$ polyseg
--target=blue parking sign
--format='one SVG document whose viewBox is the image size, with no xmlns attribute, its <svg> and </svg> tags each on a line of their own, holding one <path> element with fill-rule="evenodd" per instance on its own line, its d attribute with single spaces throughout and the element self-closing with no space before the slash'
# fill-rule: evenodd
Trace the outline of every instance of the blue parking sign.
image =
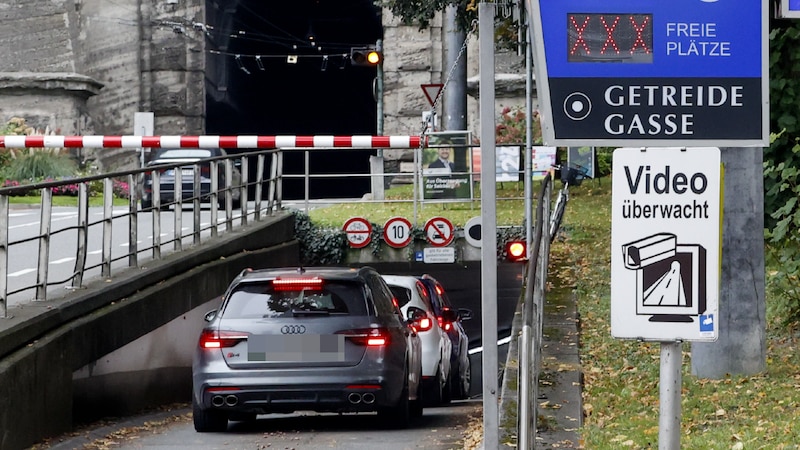
<svg viewBox="0 0 800 450">
<path fill-rule="evenodd" d="M 533 28 L 537 90 L 540 97 L 545 145 L 562 146 L 644 146 L 701 145 L 768 146 L 767 4 L 766 0 L 679 0 L 669 1 L 644 0 L 633 3 L 628 0 L 575 0 L 553 1 L 528 0 Z"/>
</svg>

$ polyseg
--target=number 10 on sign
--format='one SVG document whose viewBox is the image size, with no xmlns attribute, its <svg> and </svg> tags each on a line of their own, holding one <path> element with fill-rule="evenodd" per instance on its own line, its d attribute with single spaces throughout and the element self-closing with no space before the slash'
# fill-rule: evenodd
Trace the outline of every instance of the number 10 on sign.
<svg viewBox="0 0 800 450">
<path fill-rule="evenodd" d="M 402 248 L 409 244 L 411 240 L 411 223 L 406 219 L 402 217 L 394 217 L 385 222 L 383 237 L 387 244 L 395 248 Z"/>
</svg>

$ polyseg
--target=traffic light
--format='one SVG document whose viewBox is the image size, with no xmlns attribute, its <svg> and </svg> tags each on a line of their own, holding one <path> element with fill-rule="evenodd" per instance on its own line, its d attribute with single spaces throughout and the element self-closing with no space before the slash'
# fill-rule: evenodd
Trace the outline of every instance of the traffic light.
<svg viewBox="0 0 800 450">
<path fill-rule="evenodd" d="M 523 262 L 527 261 L 528 257 L 527 252 L 527 246 L 525 241 L 510 241 L 506 243 L 505 250 L 506 256 L 509 262 Z"/>
<path fill-rule="evenodd" d="M 376 66 L 382 62 L 382 54 L 373 47 L 355 47 L 351 48 L 350 61 L 353 66 L 365 66 L 372 67 Z"/>
</svg>

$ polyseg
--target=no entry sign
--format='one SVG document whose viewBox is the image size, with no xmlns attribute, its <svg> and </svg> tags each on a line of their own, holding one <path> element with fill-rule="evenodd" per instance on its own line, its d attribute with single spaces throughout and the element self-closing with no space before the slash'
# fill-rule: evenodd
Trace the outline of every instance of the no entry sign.
<svg viewBox="0 0 800 450">
<path fill-rule="evenodd" d="M 368 245 L 371 240 L 371 235 L 372 229 L 371 225 L 367 219 L 359 217 L 353 217 L 346 221 L 343 227 L 349 245 L 353 248 L 362 248 Z"/>
<path fill-rule="evenodd" d="M 544 141 L 546 145 L 567 146 L 595 145 L 600 146 L 768 146 L 768 124 L 769 112 L 767 58 L 767 2 L 762 0 L 675 0 L 671 1 L 589 0 L 552 1 L 527 0 L 533 26 L 537 90 L 541 99 Z"/>
</svg>

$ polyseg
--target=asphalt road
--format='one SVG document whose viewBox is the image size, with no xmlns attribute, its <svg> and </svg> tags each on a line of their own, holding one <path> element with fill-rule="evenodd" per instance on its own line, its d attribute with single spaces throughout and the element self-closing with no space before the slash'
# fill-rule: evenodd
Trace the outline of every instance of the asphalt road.
<svg viewBox="0 0 800 450">
<path fill-rule="evenodd" d="M 199 448 L 206 449 L 276 449 L 327 450 L 334 448 L 358 450 L 400 450 L 413 449 L 450 450 L 463 448 L 462 442 L 471 418 L 480 417 L 480 400 L 455 401 L 451 405 L 425 409 L 422 418 L 414 420 L 408 429 L 388 429 L 381 425 L 374 414 L 326 414 L 302 413 L 260 416 L 254 423 L 232 422 L 226 433 L 196 433 L 192 425 L 190 408 L 186 407 L 114 421 L 101 426 L 85 429 L 73 435 L 59 438 L 37 448 L 62 450 L 84 448 L 140 449 L 144 448 L 177 449 Z"/>
<path fill-rule="evenodd" d="M 90 426 L 78 432 L 55 439 L 37 448 L 71 449 L 78 448 L 116 448 L 125 449 L 148 448 L 180 449 L 187 448 L 220 449 L 302 449 L 314 450 L 333 448 L 399 450 L 423 448 L 447 450 L 464 448 L 463 441 L 472 432 L 469 428 L 470 422 L 480 422 L 482 417 L 481 344 L 481 284 L 479 263 L 435 265 L 405 262 L 372 264 L 382 273 L 408 274 L 428 273 L 441 281 L 455 307 L 468 308 L 473 311 L 473 319 L 463 322 L 470 339 L 472 371 L 472 387 L 470 399 L 439 407 L 425 408 L 423 417 L 413 422 L 410 428 L 405 430 L 393 430 L 382 427 L 374 414 L 347 415 L 303 413 L 259 416 L 255 423 L 231 423 L 227 433 L 196 433 L 191 422 L 191 412 L 187 404 L 140 416 L 110 420 Z M 498 293 L 497 298 L 498 336 L 502 339 L 510 334 L 512 320 L 520 294 L 522 265 L 502 263 L 498 267 Z M 504 364 L 507 345 L 500 345 L 498 349 L 500 365 Z"/>
</svg>

